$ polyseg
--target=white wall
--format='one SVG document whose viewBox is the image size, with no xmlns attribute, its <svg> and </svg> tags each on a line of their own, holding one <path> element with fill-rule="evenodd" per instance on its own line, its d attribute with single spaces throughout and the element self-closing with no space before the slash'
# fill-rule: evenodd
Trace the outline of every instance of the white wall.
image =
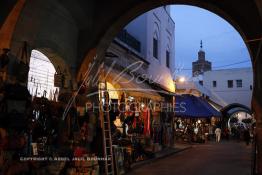
<svg viewBox="0 0 262 175">
<path fill-rule="evenodd" d="M 140 41 L 141 45 L 141 54 L 145 56 L 146 54 L 146 46 L 147 48 L 146 41 L 146 15 L 142 15 L 136 18 L 128 24 L 125 28 L 127 31 L 129 33 L 139 41 Z"/>
<path fill-rule="evenodd" d="M 142 53 L 147 61 L 150 62 L 149 69 L 148 73 L 150 77 L 158 83 L 167 89 L 174 92 L 174 85 L 173 81 L 174 75 L 171 73 L 174 72 L 175 63 L 174 44 L 174 36 L 175 24 L 170 16 L 170 11 L 168 7 L 167 10 L 163 7 L 159 7 L 150 11 L 146 13 L 134 20 L 129 24 L 125 27 L 129 33 L 136 37 L 141 43 L 141 47 Z M 155 33 L 157 33 L 158 39 L 158 59 L 153 57 L 153 38 Z M 170 53 L 170 69 L 166 65 L 166 50 L 168 49 Z"/>
<path fill-rule="evenodd" d="M 234 103 L 239 103 L 249 107 L 251 106 L 252 90 L 249 89 L 251 85 L 253 90 L 253 73 L 252 68 L 237 68 L 235 69 L 228 69 L 220 70 L 208 71 L 204 73 L 203 78 L 203 86 L 211 91 L 211 93 L 219 98 L 220 99 L 212 99 L 212 95 L 210 98 L 216 102 L 217 103 L 223 106 Z M 237 87 L 236 84 L 236 80 L 242 80 L 242 87 Z M 233 80 L 233 88 L 228 88 L 228 80 Z M 217 81 L 217 87 L 213 87 L 213 81 Z"/>
</svg>

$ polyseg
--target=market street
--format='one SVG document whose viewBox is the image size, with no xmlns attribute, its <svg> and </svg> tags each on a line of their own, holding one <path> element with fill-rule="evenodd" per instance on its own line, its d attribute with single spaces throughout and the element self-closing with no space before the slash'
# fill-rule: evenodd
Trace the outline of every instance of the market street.
<svg viewBox="0 0 262 175">
<path fill-rule="evenodd" d="M 151 163 L 134 169 L 127 175 L 143 175 L 147 174 L 154 175 L 177 175 L 240 175 L 250 175 L 251 159 L 251 146 L 247 146 L 242 142 L 228 141 L 223 141 L 220 143 L 215 143 L 215 142 L 204 144 L 199 145 L 195 145 L 190 149 L 181 152 L 165 158 L 154 161 Z"/>
</svg>

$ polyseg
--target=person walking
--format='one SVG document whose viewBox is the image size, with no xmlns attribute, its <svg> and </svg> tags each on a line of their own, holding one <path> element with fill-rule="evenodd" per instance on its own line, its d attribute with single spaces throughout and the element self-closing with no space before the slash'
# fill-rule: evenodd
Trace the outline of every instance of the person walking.
<svg viewBox="0 0 262 175">
<path fill-rule="evenodd" d="M 249 129 L 245 129 L 243 134 L 244 138 L 245 141 L 247 146 L 248 146 L 250 142 L 250 137 L 251 139 Z"/>
<path fill-rule="evenodd" d="M 216 140 L 216 142 L 220 142 L 221 134 L 221 130 L 218 126 L 215 130 Z"/>
<path fill-rule="evenodd" d="M 230 132 L 228 128 L 226 127 L 224 130 L 224 136 L 226 140 L 229 140 L 229 134 Z"/>
</svg>

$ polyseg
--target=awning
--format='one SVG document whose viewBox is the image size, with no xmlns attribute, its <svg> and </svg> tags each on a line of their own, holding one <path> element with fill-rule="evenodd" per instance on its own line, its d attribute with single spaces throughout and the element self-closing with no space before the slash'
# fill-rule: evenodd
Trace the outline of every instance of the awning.
<svg viewBox="0 0 262 175">
<path fill-rule="evenodd" d="M 222 116 L 221 113 L 211 106 L 205 99 L 201 97 L 197 97 L 192 95 L 186 94 L 182 95 L 179 95 L 175 96 L 175 106 L 176 104 L 175 112 L 175 116 L 179 117 L 196 118 L 203 118 L 220 117 Z"/>
<path fill-rule="evenodd" d="M 114 87 L 116 91 L 123 92 L 127 93 L 128 95 L 136 97 L 147 98 L 157 101 L 163 101 L 163 97 L 158 93 L 158 90 L 156 90 L 150 87 L 146 82 L 139 80 L 134 76 L 132 76 L 126 73 L 122 73 L 116 70 L 110 70 L 108 73 L 106 70 L 106 81 L 110 82 Z"/>
</svg>

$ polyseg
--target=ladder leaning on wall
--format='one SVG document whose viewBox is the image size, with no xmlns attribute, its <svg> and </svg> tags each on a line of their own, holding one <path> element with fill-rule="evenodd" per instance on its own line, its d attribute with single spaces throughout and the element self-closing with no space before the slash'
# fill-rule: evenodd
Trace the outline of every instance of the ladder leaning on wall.
<svg viewBox="0 0 262 175">
<path fill-rule="evenodd" d="M 103 143 L 105 163 L 105 174 L 108 175 L 114 175 L 114 170 L 113 151 L 112 145 L 111 128 L 110 124 L 109 107 L 109 95 L 107 91 L 106 82 L 100 82 L 99 85 L 100 112 L 100 116 L 103 134 Z"/>
</svg>

